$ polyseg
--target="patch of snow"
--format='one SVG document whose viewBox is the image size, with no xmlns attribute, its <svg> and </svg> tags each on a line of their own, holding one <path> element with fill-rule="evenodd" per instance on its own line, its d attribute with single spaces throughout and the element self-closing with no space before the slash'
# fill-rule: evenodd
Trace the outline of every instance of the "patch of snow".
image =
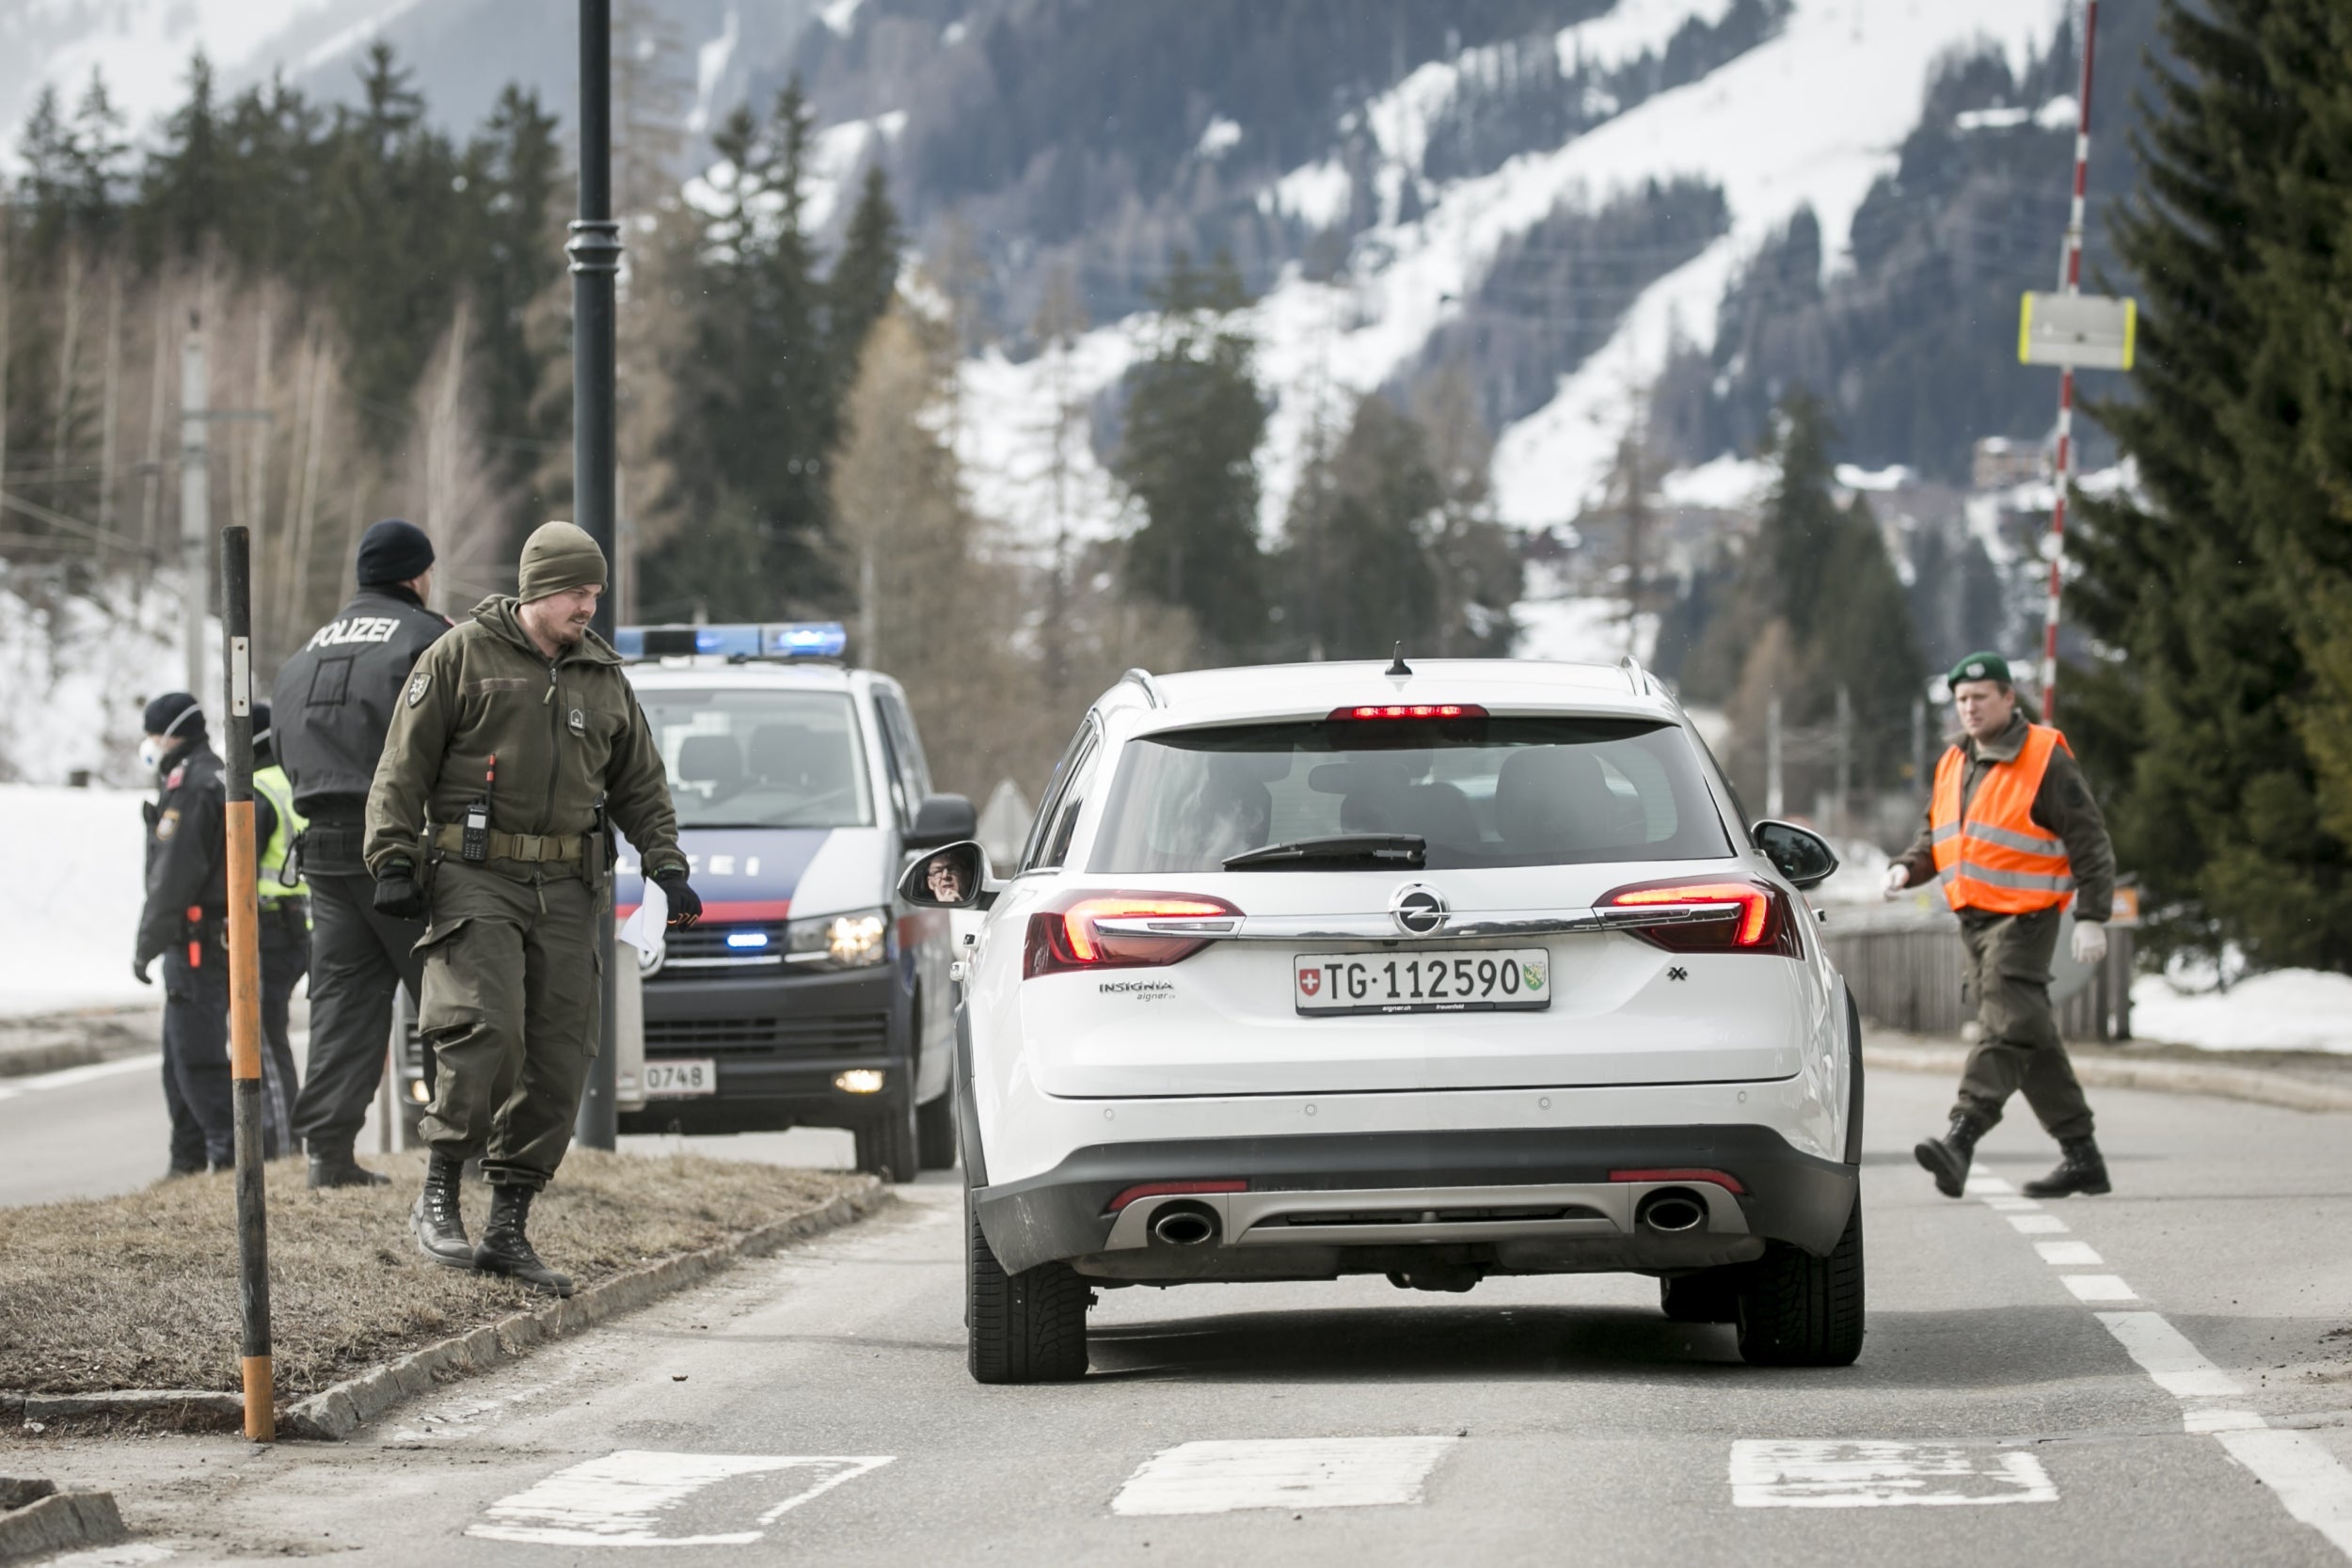
<svg viewBox="0 0 2352 1568">
<path fill-rule="evenodd" d="M 2035 123 L 2043 129 L 2061 130 L 2078 128 L 2080 120 L 2078 103 L 2074 94 L 2064 94 L 2054 98 L 2041 107 L 2033 116 Z"/>
<path fill-rule="evenodd" d="M 1581 69 L 1605 73 L 1640 59 L 1644 55 L 1661 54 L 1680 27 L 1694 20 L 1708 27 L 1719 24 L 1731 8 L 1732 0 L 1623 0 L 1606 15 L 1564 28 L 1556 37 L 1556 47 L 1563 75 L 1574 74 Z"/>
<path fill-rule="evenodd" d="M 1243 129 L 1235 120 L 1220 116 L 1212 119 L 1201 134 L 1195 150 L 1196 156 L 1205 161 L 1215 161 L 1239 143 L 1243 136 Z"/>
<path fill-rule="evenodd" d="M 2311 970 L 2280 970 L 2249 976 L 2223 990 L 2184 994 L 2162 975 L 2141 975 L 2132 988 L 2133 1032 L 2139 1037 L 2215 1050 L 2312 1050 L 2352 1054 L 2352 976 Z"/>
<path fill-rule="evenodd" d="M 967 22 L 961 19 L 948 24 L 942 32 L 941 42 L 943 48 L 952 49 L 962 41 L 969 32 Z"/>
<path fill-rule="evenodd" d="M 307 51 L 301 58 L 298 70 L 310 71 L 358 51 L 379 36 L 385 26 L 414 8 L 419 0 L 388 0 L 383 9 L 342 28 Z"/>
<path fill-rule="evenodd" d="M 839 209 L 841 195 L 883 145 L 896 140 L 909 119 L 905 110 L 893 110 L 869 119 L 846 121 L 820 129 L 815 137 L 803 191 L 804 225 L 812 234 L 826 229 Z"/>
<path fill-rule="evenodd" d="M 2002 106 L 1963 111 L 1955 115 L 1954 123 L 1957 129 L 1965 132 L 1986 129 L 2001 129 L 2021 126 L 2035 118 L 2033 110 L 2021 106 Z"/>
<path fill-rule="evenodd" d="M 1837 464 L 1833 474 L 1836 483 L 1850 490 L 1875 493 L 1888 493 L 1908 487 L 1915 483 L 1915 476 L 1907 467 L 1898 464 L 1875 470 L 1867 470 L 1854 464 Z"/>
<path fill-rule="evenodd" d="M 1661 496 L 1669 505 L 1740 512 L 1758 504 L 1778 471 L 1771 463 L 1724 453 L 1703 464 L 1668 473 L 1661 483 Z"/>
<path fill-rule="evenodd" d="M 1648 614 L 1638 616 L 1629 629 L 1623 599 L 1601 597 L 1523 599 L 1512 611 L 1522 631 L 1513 656 L 1524 659 L 1614 665 L 1629 653 L 1645 663 L 1654 650 L 1658 617 Z"/>
<path fill-rule="evenodd" d="M 1260 211 L 1295 218 L 1316 230 L 1331 229 L 1348 215 L 1352 194 L 1352 182 L 1346 169 L 1335 158 L 1292 170 L 1258 195 Z"/>
<path fill-rule="evenodd" d="M 819 9 L 819 18 L 827 27 L 839 36 L 846 38 L 850 36 L 854 26 L 854 20 L 865 0 L 830 0 Z"/>
<path fill-rule="evenodd" d="M 128 583 L 108 582 L 89 596 L 60 597 L 37 591 L 24 577 L 0 566 L 0 778 L 61 785 L 78 768 L 117 783 L 136 784 L 142 776 L 135 758 L 140 736 L 140 710 L 150 697 L 183 687 L 185 676 L 176 649 L 177 599 L 165 591 L 151 591 L 142 599 Z M 208 646 L 217 647 L 216 623 L 207 623 Z"/>
<path fill-rule="evenodd" d="M 1365 123 L 1387 161 L 1417 174 L 1422 170 L 1432 128 L 1452 105 L 1459 90 L 1464 71 L 1463 60 L 1440 60 L 1422 64 L 1391 88 L 1369 101 L 1364 110 Z"/>
<path fill-rule="evenodd" d="M 716 94 L 740 38 L 740 21 L 738 8 L 729 6 L 720 35 L 699 46 L 696 53 L 696 101 L 686 119 L 686 130 L 696 137 L 707 133 L 712 123 Z"/>
<path fill-rule="evenodd" d="M 0 971 L 0 1016 L 22 1016 L 92 1007 L 161 1004 L 161 965 L 150 970 L 157 984 L 143 988 L 130 969 L 144 896 L 144 825 L 139 805 L 152 794 L 132 789 L 90 789 L 0 784 L 0 848 L 19 895 L 0 901 L 0 949 L 8 955 Z M 24 896 L 27 890 L 72 890 L 72 897 Z"/>
</svg>

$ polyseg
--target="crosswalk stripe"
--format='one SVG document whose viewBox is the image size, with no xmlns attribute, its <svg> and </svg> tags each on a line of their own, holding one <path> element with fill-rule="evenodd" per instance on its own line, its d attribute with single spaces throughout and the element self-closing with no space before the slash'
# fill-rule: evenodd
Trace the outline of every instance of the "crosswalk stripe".
<svg viewBox="0 0 2352 1568">
<path fill-rule="evenodd" d="M 846 1481 L 890 1463 L 892 1456 L 771 1456 L 620 1450 L 567 1467 L 487 1508 L 485 1521 L 468 1528 L 469 1537 L 532 1544 L 612 1546 L 749 1544 L 762 1540 L 765 1528 L 789 1510 Z M 703 1533 L 663 1534 L 663 1521 L 702 1491 L 732 1479 L 761 1474 L 789 1474 L 798 1487 L 737 1528 Z"/>
<path fill-rule="evenodd" d="M 1258 1509 L 1302 1509 L 1411 1504 L 1421 1502 L 1423 1481 L 1457 1439 L 1451 1436 L 1377 1437 L 1196 1441 L 1161 1451 L 1137 1467 L 1112 1500 L 1111 1513 L 1122 1515 L 1199 1514 Z"/>
<path fill-rule="evenodd" d="M 2058 1501 L 2058 1492 L 2037 1457 L 2018 1450 L 1993 1451 L 1961 1445 L 1870 1440 L 1740 1440 L 1733 1445 L 1729 1473 L 1735 1506 L 1745 1508 L 1836 1508 L 1980 1505 Z"/>
</svg>

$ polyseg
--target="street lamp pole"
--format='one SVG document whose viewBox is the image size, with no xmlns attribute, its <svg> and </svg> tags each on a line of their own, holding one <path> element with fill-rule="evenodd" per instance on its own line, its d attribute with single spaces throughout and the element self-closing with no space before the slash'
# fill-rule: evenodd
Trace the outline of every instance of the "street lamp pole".
<svg viewBox="0 0 2352 1568">
<path fill-rule="evenodd" d="M 608 562 L 615 562 L 615 288 L 622 245 L 611 208 L 610 0 L 580 0 L 579 10 L 579 205 L 567 248 L 574 289 L 573 356 L 574 375 L 575 522 L 599 544 Z M 614 1027 L 614 929 L 610 918 L 598 921 L 601 994 L 599 1047 L 579 1111 L 576 1135 L 585 1148 L 611 1149 L 616 1146 L 617 1121 Z M 610 641 L 613 633 L 613 594 L 609 589 L 599 602 L 593 628 Z"/>
</svg>

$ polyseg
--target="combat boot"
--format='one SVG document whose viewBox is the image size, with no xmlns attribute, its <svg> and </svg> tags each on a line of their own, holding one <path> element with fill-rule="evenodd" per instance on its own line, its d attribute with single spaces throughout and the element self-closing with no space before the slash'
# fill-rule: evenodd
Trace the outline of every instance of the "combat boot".
<svg viewBox="0 0 2352 1568">
<path fill-rule="evenodd" d="M 571 1276 L 548 1267 L 538 1257 L 526 1236 L 529 1211 L 536 1191 L 518 1184 L 495 1184 L 492 1189 L 492 1205 L 483 1238 L 472 1256 L 475 1268 L 510 1276 L 539 1291 L 565 1298 L 574 1292 Z"/>
<path fill-rule="evenodd" d="M 391 1178 L 358 1164 L 348 1143 L 337 1148 L 313 1148 L 309 1156 L 308 1185 L 312 1190 L 349 1187 L 368 1187 L 389 1185 Z"/>
<path fill-rule="evenodd" d="M 2104 1160 L 2092 1135 L 2060 1140 L 2061 1161 L 2046 1177 L 2025 1183 L 2021 1190 L 2026 1196 L 2038 1198 L 2064 1196 L 2078 1194 L 2096 1196 L 2110 1194 L 2111 1185 Z"/>
<path fill-rule="evenodd" d="M 460 1206 L 461 1163 L 435 1152 L 430 1158 L 423 1189 L 412 1211 L 412 1227 L 419 1247 L 428 1259 L 446 1266 L 469 1270 L 475 1266 L 475 1249 L 465 1233 Z"/>
<path fill-rule="evenodd" d="M 1933 1176 L 1938 1191 L 1948 1197 L 1962 1197 L 1975 1146 L 1986 1129 L 1963 1113 L 1954 1112 L 1948 1132 L 1941 1138 L 1923 1141 L 1914 1148 L 1917 1163 Z"/>
</svg>

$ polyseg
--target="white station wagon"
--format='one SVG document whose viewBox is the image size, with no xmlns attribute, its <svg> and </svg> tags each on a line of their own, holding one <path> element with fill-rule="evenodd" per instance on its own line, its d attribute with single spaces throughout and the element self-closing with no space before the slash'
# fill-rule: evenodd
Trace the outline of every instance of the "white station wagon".
<svg viewBox="0 0 2352 1568">
<path fill-rule="evenodd" d="M 1836 869 L 1826 843 L 1788 823 L 1747 824 L 1729 785 L 1671 693 L 1636 666 L 1405 660 L 1129 675 L 1093 705 L 1057 769 L 1018 865 L 1001 879 L 977 843 L 950 845 L 910 863 L 900 892 L 912 903 L 987 911 L 962 955 L 955 1093 L 967 1194 L 969 1367 L 987 1384 L 1066 1380 L 1084 1374 L 1091 1291 L 1126 1286 L 1383 1275 L 1401 1288 L 1461 1292 L 1489 1275 L 1627 1271 L 1658 1276 L 1670 1318 L 1734 1323 L 1747 1361 L 1788 1366 L 1851 1363 L 1863 1337 L 1859 1022 L 1801 893 Z"/>
</svg>

